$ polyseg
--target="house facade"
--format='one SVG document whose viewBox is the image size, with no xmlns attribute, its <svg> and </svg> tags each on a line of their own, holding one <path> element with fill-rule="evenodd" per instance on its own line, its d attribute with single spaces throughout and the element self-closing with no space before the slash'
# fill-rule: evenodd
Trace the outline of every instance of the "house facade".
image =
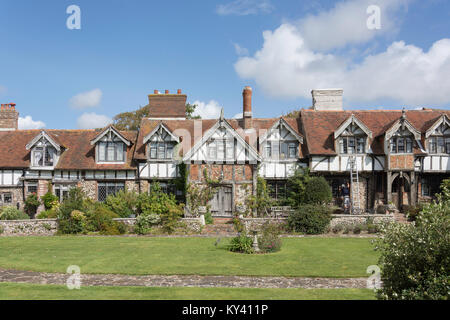
<svg viewBox="0 0 450 320">
<path fill-rule="evenodd" d="M 285 198 L 287 178 L 299 167 L 308 167 L 312 173 L 323 175 L 331 184 L 335 202 L 339 204 L 339 187 L 350 179 L 350 162 L 359 173 L 358 189 L 352 182 L 352 193 L 358 191 L 361 206 L 364 211 L 376 209 L 379 204 L 392 203 L 399 208 L 429 200 L 439 189 L 440 181 L 450 176 L 450 111 L 430 109 L 414 110 L 390 110 L 352 111 L 344 110 L 342 104 L 342 90 L 313 90 L 313 107 L 301 110 L 297 118 L 254 118 L 252 111 L 252 89 L 246 86 L 243 91 L 243 113 L 241 119 L 224 119 L 223 112 L 219 119 L 186 120 L 185 107 L 187 96 L 179 91 L 175 94 L 155 92 L 149 95 L 149 117 L 142 120 L 139 131 L 119 131 L 112 125 L 100 130 L 18 130 L 18 113 L 14 104 L 1 105 L 0 114 L 0 206 L 13 205 L 23 209 L 25 198 L 30 194 L 44 195 L 50 186 L 61 201 L 72 187 L 79 186 L 93 200 L 104 201 L 107 196 L 123 189 L 148 192 L 152 182 L 159 182 L 165 192 L 173 193 L 183 202 L 183 192 L 177 188 L 177 181 L 184 178 L 189 183 L 201 185 L 214 181 L 218 190 L 210 204 L 214 216 L 232 216 L 248 196 L 256 192 L 257 178 L 262 176 L 267 182 L 271 197 L 279 200 Z"/>
</svg>

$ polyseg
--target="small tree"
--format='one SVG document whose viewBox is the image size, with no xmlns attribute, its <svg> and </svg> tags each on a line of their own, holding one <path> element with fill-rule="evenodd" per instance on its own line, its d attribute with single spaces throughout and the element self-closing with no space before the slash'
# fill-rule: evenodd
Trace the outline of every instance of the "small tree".
<svg viewBox="0 0 450 320">
<path fill-rule="evenodd" d="M 41 198 L 42 203 L 44 204 L 45 210 L 51 210 L 59 200 L 57 196 L 53 194 L 53 187 L 51 181 L 49 181 L 48 184 L 48 189 L 47 193 L 43 196 Z"/>
<path fill-rule="evenodd" d="M 124 190 L 120 190 L 114 194 L 107 197 L 105 201 L 106 206 L 112 211 L 122 218 L 126 218 L 135 213 L 137 204 L 137 200 L 138 196 L 136 192 L 132 191 Z"/>
<path fill-rule="evenodd" d="M 36 193 L 31 193 L 33 194 L 28 195 L 25 201 L 25 205 L 24 208 L 26 213 L 32 218 L 34 218 L 35 214 L 36 214 L 37 210 L 41 203 Z"/>
<path fill-rule="evenodd" d="M 273 204 L 273 202 L 269 195 L 266 181 L 262 177 L 258 177 L 257 182 L 256 194 L 254 195 L 248 196 L 245 202 L 247 209 L 247 215 L 251 215 L 255 210 L 258 216 L 264 216 L 268 214 L 270 208 Z"/>
<path fill-rule="evenodd" d="M 305 233 L 306 234 L 320 234 L 325 233 L 329 224 L 331 220 L 331 210 L 325 206 L 319 205 L 305 204 L 307 205 L 301 205 L 293 212 L 289 215 L 288 220 L 288 226 L 292 231 Z"/>
<path fill-rule="evenodd" d="M 305 203 L 306 185 L 308 181 L 312 178 L 310 175 L 308 168 L 298 168 L 294 173 L 287 181 L 288 193 L 288 197 L 287 201 L 290 206 L 296 208 Z"/>
<path fill-rule="evenodd" d="M 418 216 L 416 222 L 408 225 L 395 223 L 386 226 L 382 231 L 383 235 L 377 242 L 376 249 L 381 252 L 379 262 L 383 284 L 382 288 L 377 293 L 379 299 L 393 300 L 400 299 L 404 300 L 423 299 L 450 299 L 450 202 L 448 200 L 426 206 Z"/>
<path fill-rule="evenodd" d="M 327 204 L 331 201 L 332 197 L 332 193 L 331 188 L 329 184 L 324 177 L 311 177 L 306 183 L 305 188 L 305 192 L 303 197 L 306 204 L 315 204 L 322 205 Z"/>
<path fill-rule="evenodd" d="M 213 198 L 215 193 L 217 192 L 217 188 L 213 187 L 214 186 L 208 184 L 199 186 L 194 184 L 189 184 L 187 190 L 187 197 L 188 207 L 191 214 L 195 216 L 200 216 L 200 207 L 206 207 L 206 213 L 210 212 L 210 208 L 209 201 Z"/>
</svg>

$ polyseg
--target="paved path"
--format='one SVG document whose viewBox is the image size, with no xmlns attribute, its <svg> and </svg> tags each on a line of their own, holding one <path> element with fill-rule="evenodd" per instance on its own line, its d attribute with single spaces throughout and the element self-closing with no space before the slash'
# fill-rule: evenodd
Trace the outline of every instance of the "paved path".
<svg viewBox="0 0 450 320">
<path fill-rule="evenodd" d="M 351 278 L 347 279 L 331 278 L 308 278 L 268 277 L 228 276 L 209 276 L 187 275 L 152 275 L 138 276 L 111 274 L 100 275 L 98 274 L 81 274 L 81 286 L 135 286 L 158 287 L 218 287 L 241 288 L 366 288 L 366 282 L 367 278 Z M 70 274 L 32 272 L 28 271 L 8 270 L 0 269 L 0 282 L 32 283 L 33 284 L 54 284 L 65 285 Z"/>
</svg>

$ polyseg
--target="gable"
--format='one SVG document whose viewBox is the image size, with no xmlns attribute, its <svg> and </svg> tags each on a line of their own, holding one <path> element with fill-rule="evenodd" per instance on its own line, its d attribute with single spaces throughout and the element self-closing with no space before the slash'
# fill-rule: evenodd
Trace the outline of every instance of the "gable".
<svg viewBox="0 0 450 320">
<path fill-rule="evenodd" d="M 183 159 L 183 161 L 230 161 L 230 160 L 242 162 L 248 161 L 251 162 L 255 162 L 260 160 L 259 156 L 256 150 L 247 143 L 233 128 L 227 121 L 222 118 L 216 122 L 216 124 L 204 134 L 202 138 L 188 152 Z M 233 141 L 234 155 L 233 159 L 219 159 L 211 160 L 207 153 L 208 144 L 215 140 L 220 141 Z"/>
<path fill-rule="evenodd" d="M 334 138 L 336 139 L 340 136 L 348 136 L 365 135 L 369 137 L 370 138 L 372 138 L 372 133 L 368 127 L 362 122 L 352 114 L 334 133 Z"/>
<path fill-rule="evenodd" d="M 143 143 L 145 144 L 150 141 L 153 142 L 174 142 L 179 143 L 180 139 L 175 135 L 171 133 L 169 129 L 162 123 L 160 123 L 155 129 L 146 136 L 144 138 Z"/>
<path fill-rule="evenodd" d="M 58 152 L 61 148 L 59 144 L 53 139 L 44 131 L 41 131 L 41 133 L 34 137 L 26 146 L 26 150 L 31 150 L 34 146 L 38 146 L 43 145 L 47 143 L 51 144 Z"/>
<path fill-rule="evenodd" d="M 432 127 L 426 131 L 425 137 L 427 138 L 432 135 L 450 135 L 450 122 L 449 118 L 445 115 L 443 115 L 431 126 Z"/>
<path fill-rule="evenodd" d="M 303 137 L 296 132 L 285 120 L 281 118 L 281 119 L 276 122 L 260 139 L 260 143 L 262 144 L 266 141 L 284 140 L 297 141 L 301 144 L 303 143 Z"/>
<path fill-rule="evenodd" d="M 122 141 L 126 146 L 130 146 L 132 142 L 125 137 L 117 130 L 112 126 L 108 126 L 105 130 L 100 133 L 95 139 L 91 140 L 91 145 L 95 145 L 97 142 L 102 141 Z"/>
</svg>

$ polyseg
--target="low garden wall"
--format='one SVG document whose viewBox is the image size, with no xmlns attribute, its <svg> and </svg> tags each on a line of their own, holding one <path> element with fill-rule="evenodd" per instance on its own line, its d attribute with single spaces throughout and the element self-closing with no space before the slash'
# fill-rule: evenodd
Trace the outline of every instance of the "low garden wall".
<svg viewBox="0 0 450 320">
<path fill-rule="evenodd" d="M 7 236 L 18 235 L 16 236 L 31 235 L 50 236 L 56 234 L 58 225 L 57 219 L 32 219 L 30 220 L 0 220 L 0 236 Z M 187 231 L 195 233 L 200 233 L 202 226 L 201 218 L 182 218 L 181 220 L 186 226 Z M 121 222 L 130 227 L 134 226 L 136 222 L 136 218 L 114 218 L 115 221 Z"/>
<path fill-rule="evenodd" d="M 349 226 L 367 223 L 371 219 L 373 224 L 381 224 L 394 221 L 394 215 L 388 214 L 365 214 L 363 215 L 332 215 L 332 219 L 330 223 L 331 228 L 337 225 Z M 287 218 L 241 218 L 241 220 L 245 226 L 247 230 L 259 230 L 264 223 L 268 221 L 273 223 L 286 224 L 287 222 Z"/>
<path fill-rule="evenodd" d="M 381 224 L 394 221 L 394 215 L 388 214 L 365 214 L 363 215 L 332 215 L 332 219 L 330 223 L 330 227 L 333 227 L 337 225 L 343 225 L 343 226 L 347 225 L 351 226 L 352 225 L 364 224 L 368 222 L 368 220 L 372 220 L 372 224 Z"/>
<path fill-rule="evenodd" d="M 40 235 L 47 236 L 54 235 L 57 231 L 57 219 L 34 219 L 32 220 L 0 220 L 0 236 L 3 235 L 7 236 L 14 235 L 21 235 L 19 236 L 28 235 Z"/>
</svg>

